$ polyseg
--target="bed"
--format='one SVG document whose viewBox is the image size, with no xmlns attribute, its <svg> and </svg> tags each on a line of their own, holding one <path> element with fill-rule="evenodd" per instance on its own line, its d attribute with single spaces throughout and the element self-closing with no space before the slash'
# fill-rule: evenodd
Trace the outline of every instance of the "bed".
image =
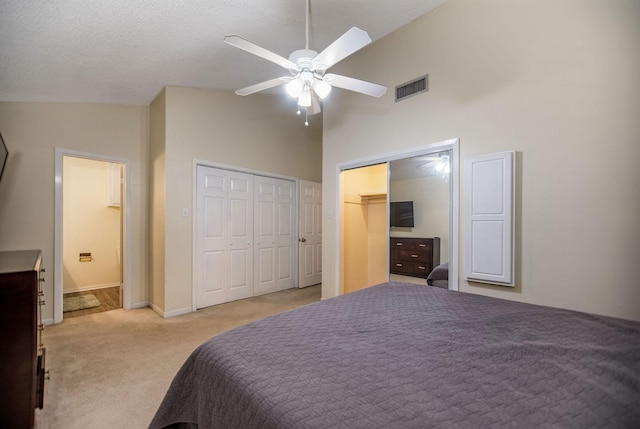
<svg viewBox="0 0 640 429">
<path fill-rule="evenodd" d="M 427 285 L 437 287 L 448 289 L 448 276 L 449 266 L 448 262 L 439 265 L 435 267 L 427 277 Z"/>
<path fill-rule="evenodd" d="M 193 352 L 176 375 L 149 428 L 153 428 L 419 428 L 435 427 L 466 428 L 506 427 L 619 428 L 640 426 L 640 323 L 406 283 L 387 283 L 311 304 L 234 329 L 210 339 Z"/>
</svg>

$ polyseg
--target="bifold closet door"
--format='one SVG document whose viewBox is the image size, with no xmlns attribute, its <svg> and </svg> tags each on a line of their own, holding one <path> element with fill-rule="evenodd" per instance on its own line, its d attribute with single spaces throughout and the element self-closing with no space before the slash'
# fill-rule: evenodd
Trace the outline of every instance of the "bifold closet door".
<svg viewBox="0 0 640 429">
<path fill-rule="evenodd" d="M 203 166 L 197 166 L 196 231 L 196 307 L 200 308 L 253 296 L 253 175 Z"/>
<path fill-rule="evenodd" d="M 254 208 L 255 212 L 254 225 L 255 246 L 254 261 L 254 295 L 265 294 L 290 288 L 294 286 L 293 268 L 294 264 L 294 234 L 295 182 L 271 177 L 254 176 Z"/>
</svg>

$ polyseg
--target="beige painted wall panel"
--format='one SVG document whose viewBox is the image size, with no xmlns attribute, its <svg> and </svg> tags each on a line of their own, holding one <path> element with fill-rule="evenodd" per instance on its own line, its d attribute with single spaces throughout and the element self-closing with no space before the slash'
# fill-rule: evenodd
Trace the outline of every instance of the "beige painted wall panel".
<svg viewBox="0 0 640 429">
<path fill-rule="evenodd" d="M 430 91 L 395 104 L 392 90 L 379 100 L 338 90 L 332 93 L 331 104 L 325 108 L 323 166 L 324 255 L 323 298 L 335 296 L 337 279 L 334 254 L 338 248 L 335 220 L 326 215 L 336 210 L 336 164 L 460 137 L 460 161 L 470 156 L 510 150 L 517 150 L 516 223 L 516 287 L 511 289 L 468 283 L 461 278 L 460 289 L 466 292 L 640 320 L 640 288 L 636 288 L 640 270 L 640 168 L 640 97 L 640 2 L 623 0 L 509 1 L 450 0 L 438 8 L 335 66 L 338 73 L 393 86 L 429 73 Z M 461 268 L 463 242 L 459 242 Z"/>
<path fill-rule="evenodd" d="M 388 239 L 387 205 L 385 201 L 370 202 L 366 207 L 368 216 L 367 230 L 368 238 L 368 286 L 379 284 L 387 281 L 389 275 L 387 267 L 388 251 L 387 253 Z"/>
<path fill-rule="evenodd" d="M 368 249 L 368 232 L 367 228 L 368 220 L 366 206 L 352 200 L 353 202 L 346 201 L 343 207 L 345 224 L 344 243 L 344 293 L 349 293 L 367 287 L 369 282 L 368 269 L 368 262 L 369 258 Z"/>
<path fill-rule="evenodd" d="M 44 254 L 44 266 L 48 274 L 45 286 L 46 305 L 43 312 L 43 319 L 53 319 L 53 303 L 54 193 L 54 160 L 56 147 L 73 150 L 126 158 L 130 160 L 131 186 L 131 292 L 132 304 L 145 303 L 147 299 L 147 172 L 148 108 L 139 106 L 106 105 L 62 103 L 26 103 L 0 102 L 0 130 L 10 151 L 10 155 L 5 172 L 0 183 L 0 250 L 29 249 L 42 249 Z"/>
<path fill-rule="evenodd" d="M 182 216 L 183 207 L 191 211 L 193 203 L 193 160 L 197 159 L 313 181 L 321 182 L 322 160 L 322 118 L 318 116 L 310 117 L 310 126 L 305 128 L 303 118 L 295 114 L 296 109 L 290 100 L 275 95 L 255 94 L 248 97 L 240 97 L 231 92 L 175 87 L 167 87 L 166 92 L 166 202 L 165 225 L 166 239 L 165 260 L 165 312 L 179 312 L 191 309 L 192 302 L 192 216 Z"/>
</svg>

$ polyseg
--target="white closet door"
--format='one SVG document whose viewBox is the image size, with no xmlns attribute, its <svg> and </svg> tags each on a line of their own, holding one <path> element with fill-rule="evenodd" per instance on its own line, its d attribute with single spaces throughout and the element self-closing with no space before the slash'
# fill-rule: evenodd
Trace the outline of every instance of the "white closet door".
<svg viewBox="0 0 640 429">
<path fill-rule="evenodd" d="M 299 209 L 300 215 L 300 229 L 299 233 L 300 237 L 299 256 L 299 287 L 305 287 L 322 283 L 322 184 L 314 182 L 300 180 L 300 205 Z"/>
<path fill-rule="evenodd" d="M 253 175 L 202 166 L 197 166 L 196 237 L 196 307 L 201 308 L 237 299 L 253 296 L 253 197 Z"/>
<path fill-rule="evenodd" d="M 295 194 L 294 196 L 295 183 L 291 181 L 259 176 L 255 176 L 255 221 L 254 225 L 255 237 L 255 281 L 254 294 L 258 295 L 283 290 L 294 286 L 294 278 L 292 271 L 294 264 L 293 256 L 294 240 L 294 212 Z"/>
<path fill-rule="evenodd" d="M 465 277 L 470 280 L 507 286 L 514 286 L 514 202 L 515 152 L 504 152 L 495 154 L 473 157 L 466 160 L 465 167 L 465 229 L 464 233 L 465 261 Z"/>
<path fill-rule="evenodd" d="M 295 275 L 294 271 L 295 263 L 295 211 L 296 197 L 295 192 L 296 186 L 294 181 L 278 180 L 277 190 L 276 225 L 276 253 L 277 251 L 276 272 L 277 290 L 282 290 L 291 288 L 295 286 Z"/>
<path fill-rule="evenodd" d="M 253 286 L 253 221 L 254 217 L 253 200 L 253 175 L 236 172 L 229 172 L 229 209 L 227 222 L 229 242 L 229 288 L 231 301 L 250 297 L 254 295 Z"/>
</svg>

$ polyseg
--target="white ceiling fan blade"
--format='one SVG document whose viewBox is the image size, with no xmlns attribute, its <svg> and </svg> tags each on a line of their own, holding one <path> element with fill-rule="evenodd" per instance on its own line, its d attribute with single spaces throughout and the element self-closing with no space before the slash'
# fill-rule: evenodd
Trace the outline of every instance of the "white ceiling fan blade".
<svg viewBox="0 0 640 429">
<path fill-rule="evenodd" d="M 387 87 L 385 86 L 365 81 L 344 76 L 332 74 L 327 74 L 322 78 L 324 80 L 333 86 L 361 93 L 369 96 L 380 97 L 386 93 Z"/>
<path fill-rule="evenodd" d="M 228 35 L 224 37 L 224 42 L 270 61 L 281 66 L 286 69 L 291 70 L 297 70 L 297 65 L 291 61 L 283 57 L 257 45 L 237 35 Z"/>
<path fill-rule="evenodd" d="M 237 95 L 245 96 L 268 89 L 284 84 L 292 79 L 288 77 L 280 77 L 249 86 L 235 91 Z"/>
<path fill-rule="evenodd" d="M 316 69 L 326 70 L 343 59 L 361 49 L 372 41 L 367 32 L 357 27 L 353 27 L 345 33 L 315 57 L 312 62 Z"/>
<path fill-rule="evenodd" d="M 421 164 L 417 165 L 416 168 L 423 170 L 429 169 L 430 168 L 436 166 L 438 162 L 436 161 L 431 161 Z"/>
<path fill-rule="evenodd" d="M 442 157 L 438 156 L 420 156 L 412 158 L 413 160 L 423 162 L 427 162 L 440 161 Z"/>
</svg>

